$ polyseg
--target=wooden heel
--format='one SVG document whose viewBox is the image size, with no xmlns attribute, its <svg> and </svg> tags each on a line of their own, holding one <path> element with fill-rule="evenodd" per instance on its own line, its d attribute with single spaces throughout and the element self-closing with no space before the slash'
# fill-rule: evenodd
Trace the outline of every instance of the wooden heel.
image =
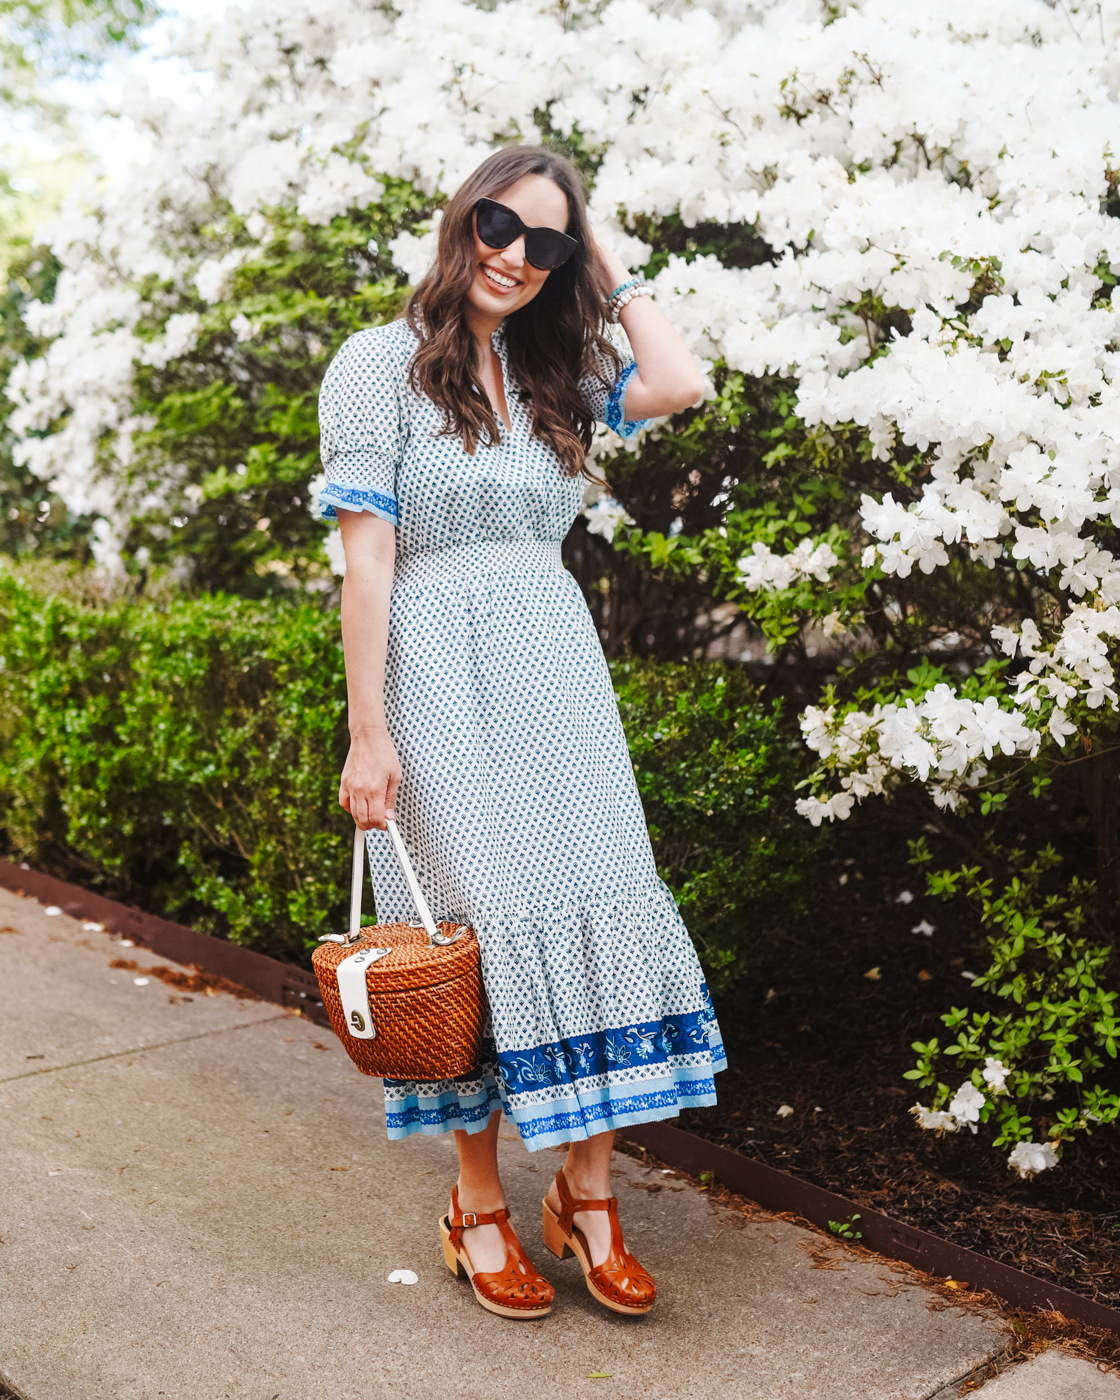
<svg viewBox="0 0 1120 1400">
<path fill-rule="evenodd" d="M 442 1242 L 445 1261 L 448 1267 L 457 1278 L 461 1272 L 464 1272 L 456 1251 L 451 1242 L 446 1216 L 439 1220 L 439 1228 Z"/>
<path fill-rule="evenodd" d="M 547 1199 L 542 1202 L 543 1206 L 543 1233 L 545 1245 L 557 1258 L 562 1259 L 573 1256 L 574 1252 L 571 1247 L 568 1240 L 561 1227 L 557 1217 L 548 1204 Z"/>
</svg>

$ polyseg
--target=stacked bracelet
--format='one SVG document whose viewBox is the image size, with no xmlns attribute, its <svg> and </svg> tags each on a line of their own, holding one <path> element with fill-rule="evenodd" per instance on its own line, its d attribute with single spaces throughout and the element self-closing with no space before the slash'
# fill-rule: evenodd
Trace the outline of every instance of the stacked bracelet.
<svg viewBox="0 0 1120 1400">
<path fill-rule="evenodd" d="M 631 277 L 620 284 L 611 294 L 606 303 L 607 316 L 613 322 L 617 323 L 623 308 L 635 297 L 645 295 L 652 295 L 650 288 L 639 277 Z"/>
</svg>

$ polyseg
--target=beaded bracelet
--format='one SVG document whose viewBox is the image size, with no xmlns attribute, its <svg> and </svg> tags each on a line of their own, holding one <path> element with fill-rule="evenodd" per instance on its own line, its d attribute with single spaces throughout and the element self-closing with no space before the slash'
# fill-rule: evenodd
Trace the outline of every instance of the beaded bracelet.
<svg viewBox="0 0 1120 1400">
<path fill-rule="evenodd" d="M 644 283 L 638 283 L 621 294 L 611 301 L 608 308 L 609 319 L 614 323 L 618 323 L 622 311 L 629 302 L 637 297 L 644 296 L 652 296 L 652 289 Z"/>
<path fill-rule="evenodd" d="M 629 289 L 640 284 L 641 278 L 634 276 L 630 276 L 617 286 L 606 300 L 608 305 L 614 302 L 616 298 Z"/>
</svg>

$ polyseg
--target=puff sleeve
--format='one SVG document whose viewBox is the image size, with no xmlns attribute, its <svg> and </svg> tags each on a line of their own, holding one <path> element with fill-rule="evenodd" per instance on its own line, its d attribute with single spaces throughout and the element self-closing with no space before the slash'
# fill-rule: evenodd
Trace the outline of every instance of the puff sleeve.
<svg viewBox="0 0 1120 1400">
<path fill-rule="evenodd" d="M 332 361 L 323 380 L 319 398 L 320 454 L 326 480 L 318 495 L 320 515 L 323 520 L 337 520 L 337 509 L 372 513 L 395 525 L 399 524 L 397 477 L 403 451 L 407 417 L 404 401 L 407 360 L 399 352 L 400 333 L 395 324 L 359 332 L 346 341 Z"/>
<path fill-rule="evenodd" d="M 594 354 L 592 364 L 579 383 L 580 392 L 594 420 L 605 424 L 624 439 L 630 438 L 647 426 L 650 420 L 627 420 L 625 412 L 626 387 L 637 372 L 637 366 L 628 348 L 616 346 L 623 361 L 621 370 L 616 374 L 610 361 L 600 354 Z"/>
</svg>

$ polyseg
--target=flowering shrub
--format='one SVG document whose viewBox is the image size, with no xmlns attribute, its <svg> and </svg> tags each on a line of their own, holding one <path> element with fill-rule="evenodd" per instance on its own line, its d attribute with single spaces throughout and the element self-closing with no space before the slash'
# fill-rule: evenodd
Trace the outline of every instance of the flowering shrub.
<svg viewBox="0 0 1120 1400">
<path fill-rule="evenodd" d="M 282 574 L 313 585 L 324 560 L 302 513 L 315 469 L 311 413 L 314 378 L 337 338 L 358 321 L 391 314 L 403 283 L 424 271 L 441 200 L 496 143 L 548 136 L 564 141 L 593 180 L 592 213 L 606 237 L 652 278 L 659 301 L 710 371 L 707 401 L 618 449 L 606 436 L 595 449 L 618 504 L 592 507 L 588 526 L 669 584 L 701 588 L 761 628 L 775 652 L 806 653 L 809 630 L 831 649 L 833 681 L 801 717 L 818 769 L 796 804 L 811 824 L 847 818 L 856 803 L 916 779 L 943 813 L 996 810 L 1015 786 L 1042 792 L 1055 765 L 1081 764 L 1102 854 L 1100 898 L 1112 907 L 1120 855 L 1113 789 L 1120 628 L 1120 321 L 1120 179 L 1115 142 L 1120 14 L 1035 0 L 936 0 L 916 8 L 887 0 L 701 0 L 680 8 L 642 0 L 418 1 L 395 10 L 361 1 L 259 0 L 188 33 L 180 52 L 201 74 L 194 106 L 135 90 L 126 109 L 152 137 L 151 158 L 120 179 L 78 193 L 48 237 L 61 269 L 55 295 L 26 307 L 26 327 L 46 348 L 10 375 L 18 461 L 91 522 L 94 554 L 106 567 L 135 569 L 149 557 L 250 592 Z M 374 268 L 331 280 L 319 265 L 341 247 L 360 257 L 362 220 L 375 232 Z M 993 1101 L 977 1080 L 948 1107 L 924 1110 L 976 1126 Z M 672 483 L 658 512 L 639 508 L 650 479 Z M 1057 977 L 1076 961 L 1067 942 L 1057 949 Z M 665 632 L 679 649 L 687 628 L 677 618 Z M 1045 1144 L 1015 1160 L 1045 1165 Z"/>
<path fill-rule="evenodd" d="M 327 223 L 313 223 L 295 213 L 276 209 L 260 242 L 250 240 L 240 219 L 226 211 L 223 225 L 239 256 L 222 275 L 198 282 L 190 356 L 151 354 L 134 372 L 132 406 L 146 426 L 133 435 L 127 485 L 136 502 L 119 542 L 134 563 L 158 569 L 188 562 L 193 585 L 256 594 L 294 583 L 315 586 L 332 580 L 323 552 L 325 533 L 315 517 L 313 480 L 318 474 L 318 389 L 325 367 L 346 336 L 363 326 L 393 318 L 401 306 L 401 289 L 388 254 L 387 241 L 425 206 L 409 185 L 398 182 L 383 191 L 378 206 L 358 216 L 337 215 Z M 168 462 L 175 462 L 175 489 L 169 493 Z"/>
<path fill-rule="evenodd" d="M 935 1091 L 931 1107 L 918 1104 L 911 1110 L 921 1127 L 945 1133 L 994 1121 L 996 1146 L 1012 1145 L 1007 1165 L 1026 1178 L 1057 1164 L 1062 1143 L 1092 1127 L 1115 1123 L 1120 1115 L 1120 1096 L 1087 1078 L 1103 1069 L 1102 1052 L 1115 1063 L 1120 1034 L 1116 1003 L 1120 993 L 1106 988 L 1105 975 L 1111 949 L 1084 936 L 1092 888 L 1074 877 L 1065 889 L 1047 889 L 1047 878 L 1061 863 L 1049 846 L 1028 862 L 1021 852 L 1005 853 L 1001 864 L 1015 873 L 1002 891 L 977 866 L 929 873 L 928 893 L 949 899 L 961 894 L 979 907 L 987 936 L 990 965 L 980 975 L 967 973 L 973 992 L 980 993 L 986 1009 L 954 1008 L 941 1019 L 956 1041 L 942 1046 L 938 1038 L 914 1044 L 919 1064 L 905 1076 Z M 938 1077 L 949 1065 L 968 1075 L 955 1091 Z M 916 858 L 930 859 L 923 842 L 916 842 Z M 1045 1131 L 1046 1141 L 1034 1141 L 1036 1125 Z"/>
</svg>

